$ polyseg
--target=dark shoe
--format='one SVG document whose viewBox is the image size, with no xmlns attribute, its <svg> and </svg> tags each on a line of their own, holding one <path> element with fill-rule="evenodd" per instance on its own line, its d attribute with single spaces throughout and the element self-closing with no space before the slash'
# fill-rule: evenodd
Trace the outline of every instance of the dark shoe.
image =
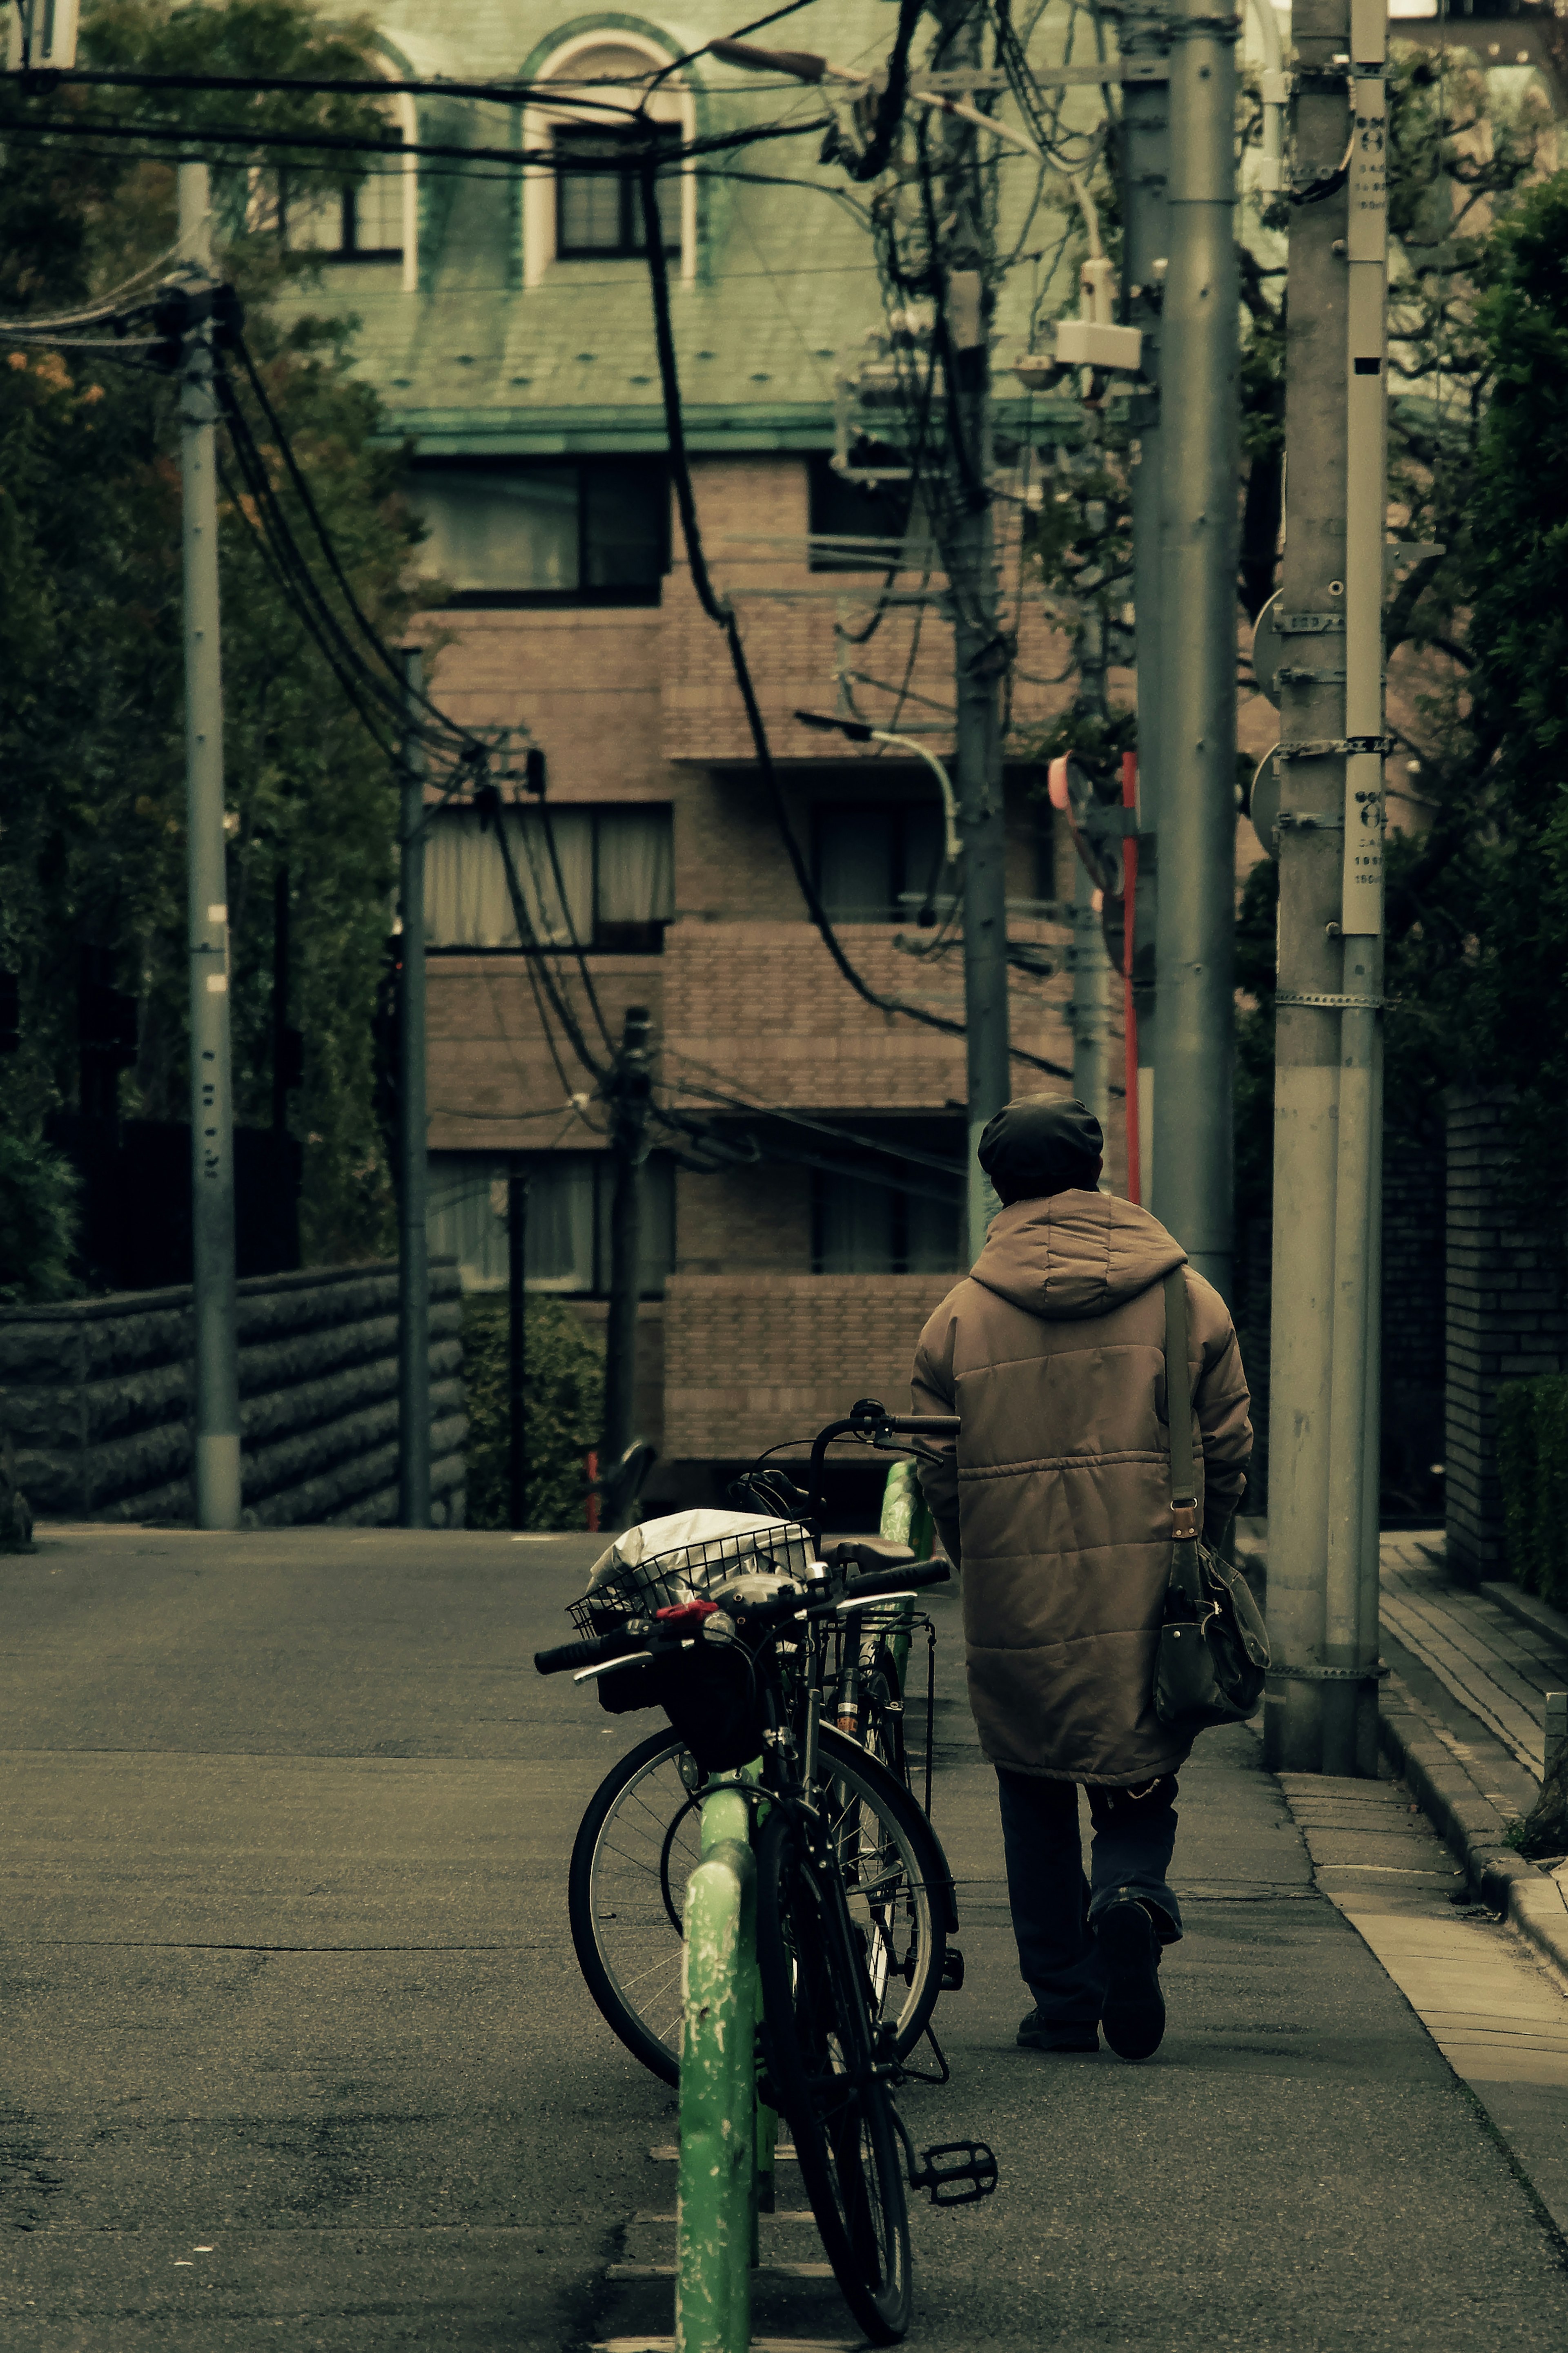
<svg viewBox="0 0 1568 2353">
<path fill-rule="evenodd" d="M 1056 2054 L 1089 2055 L 1099 2053 L 1099 2035 L 1094 2021 L 1049 2023 L 1043 2021 L 1037 2007 L 1021 2021 L 1016 2040 L 1018 2047 Z"/>
<path fill-rule="evenodd" d="M 1126 1899 L 1109 1907 L 1094 1923 L 1098 1949 L 1106 1972 L 1107 1989 L 1101 2016 L 1107 2042 L 1117 2054 L 1128 2060 L 1144 2060 L 1159 2047 L 1164 2031 L 1165 2008 L 1158 1979 L 1159 1945 L 1152 1921 L 1141 1903 Z"/>
</svg>

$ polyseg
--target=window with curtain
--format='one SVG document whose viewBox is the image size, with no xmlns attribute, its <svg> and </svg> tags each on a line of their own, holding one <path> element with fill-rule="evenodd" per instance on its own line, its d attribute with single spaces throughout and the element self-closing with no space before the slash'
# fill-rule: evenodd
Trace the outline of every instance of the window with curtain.
<svg viewBox="0 0 1568 2353">
<path fill-rule="evenodd" d="M 944 820 L 934 784 L 919 801 L 818 806 L 816 814 L 814 842 L 817 887 L 828 913 L 841 922 L 887 922 L 911 918 L 931 894 L 941 898 L 952 885 L 944 864 Z"/>
<path fill-rule="evenodd" d="M 561 259 L 637 257 L 646 251 L 639 170 L 643 139 L 610 129 L 563 128 L 555 131 L 557 255 Z M 679 254 L 681 185 L 679 170 L 667 165 L 658 181 L 658 209 L 667 253 Z M 680 147 L 679 129 L 668 127 L 658 130 L 655 140 L 661 150 Z"/>
<path fill-rule="evenodd" d="M 616 1171 L 609 1154 L 565 1151 L 519 1154 L 436 1153 L 429 1155 L 428 1245 L 432 1254 L 457 1257 L 464 1290 L 504 1290 L 509 1279 L 508 1183 L 514 1166 L 528 1178 L 524 1257 L 527 1287 L 536 1293 L 588 1297 L 606 1295 L 610 1278 L 610 1217 Z M 659 1296 L 674 1262 L 674 1163 L 655 1153 L 645 1166 L 641 1296 Z"/>
<path fill-rule="evenodd" d="M 860 1273 L 940 1272 L 958 1270 L 960 1260 L 960 1203 L 956 1180 L 951 1195 L 942 1192 L 940 1176 L 911 1173 L 909 1185 L 889 1185 L 847 1173 L 818 1171 L 816 1178 L 814 1271 L 828 1274 Z"/>
<path fill-rule="evenodd" d="M 673 913 L 672 812 L 668 807 L 596 808 L 563 806 L 550 810 L 508 809 L 503 814 L 514 866 L 534 939 L 541 945 L 563 949 L 575 944 L 602 952 L 658 953 Z M 426 842 L 426 944 L 433 950 L 517 950 L 521 944 L 500 844 L 471 808 L 449 807 L 435 812 Z"/>
<path fill-rule="evenodd" d="M 279 215 L 284 244 L 292 251 L 310 251 L 321 259 L 391 261 L 402 259 L 404 233 L 404 164 L 396 154 L 376 153 L 367 158 L 365 177 L 359 184 L 340 189 L 323 186 L 319 176 L 294 170 L 280 176 Z M 389 122 L 386 135 L 403 144 L 403 129 Z"/>
<path fill-rule="evenodd" d="M 418 559 L 425 573 L 447 584 L 454 607 L 497 607 L 563 604 L 657 605 L 669 561 L 668 468 L 663 459 L 595 458 L 574 461 L 420 462 L 408 477 L 408 496 L 427 528 Z"/>
</svg>

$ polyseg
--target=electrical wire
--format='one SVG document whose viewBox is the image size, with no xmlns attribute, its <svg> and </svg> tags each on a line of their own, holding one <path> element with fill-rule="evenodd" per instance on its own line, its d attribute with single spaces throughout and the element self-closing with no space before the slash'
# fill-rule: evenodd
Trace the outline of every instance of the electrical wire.
<svg viewBox="0 0 1568 2353">
<path fill-rule="evenodd" d="M 28 131 L 68 139 L 156 140 L 176 149 L 191 145 L 236 149 L 244 158 L 269 151 L 376 154 L 499 164 L 512 174 L 531 168 L 555 169 L 558 160 L 553 147 L 533 150 L 371 138 L 354 133 L 275 132 L 247 124 L 197 128 L 176 123 L 131 124 L 91 119 L 75 122 L 39 123 L 0 115 L 0 136 Z M 711 134 L 663 149 L 660 161 L 668 167 L 711 154 L 724 153 L 775 139 L 817 132 L 831 126 L 831 116 L 819 116 Z M 573 167 L 587 175 L 620 176 L 625 165 L 612 154 L 600 159 L 584 155 Z"/>
<path fill-rule="evenodd" d="M 335 650 L 335 665 L 343 664 L 361 687 L 383 704 L 384 719 L 391 719 L 398 734 L 413 734 L 430 750 L 447 758 L 459 757 L 472 767 L 482 767 L 489 756 L 487 745 L 444 723 L 440 733 L 410 718 L 404 693 L 368 666 L 340 623 L 295 538 L 272 484 L 265 459 L 250 430 L 221 357 L 214 367 L 213 388 L 237 462 L 266 523 L 283 572 L 290 576 L 298 597 L 314 616 L 311 628 L 320 640 L 323 630 Z"/>
<path fill-rule="evenodd" d="M 723 632 L 744 708 L 759 768 L 795 877 L 814 923 L 839 973 L 863 1000 L 879 1011 L 896 1013 L 949 1035 L 964 1036 L 966 1023 L 876 990 L 850 962 L 815 886 L 787 811 L 733 607 L 716 595 L 703 550 L 686 448 L 661 224 L 658 207 L 657 166 L 650 151 L 645 157 L 640 175 L 645 254 L 652 293 L 656 338 L 672 479 L 692 583 L 705 614 Z M 1056 1076 L 1071 1076 L 1064 1067 L 1009 1044 L 1010 1058 Z"/>
<path fill-rule="evenodd" d="M 254 395 L 314 533 L 354 622 L 405 697 L 411 693 L 414 700 L 440 723 L 444 733 L 478 750 L 478 738 L 448 718 L 422 690 L 410 690 L 405 684 L 402 662 L 391 650 L 364 613 L 326 529 L 314 497 L 243 333 L 237 331 L 228 339 L 239 355 Z"/>
</svg>

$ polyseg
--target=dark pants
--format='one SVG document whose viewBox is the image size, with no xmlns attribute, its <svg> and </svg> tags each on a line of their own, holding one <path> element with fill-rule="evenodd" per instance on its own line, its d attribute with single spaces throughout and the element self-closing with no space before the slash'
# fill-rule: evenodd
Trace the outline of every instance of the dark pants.
<svg viewBox="0 0 1568 2353">
<path fill-rule="evenodd" d="M 997 1768 L 1010 1904 L 1023 1974 L 1043 2021 L 1053 2026 L 1099 2021 L 1105 1989 L 1092 1926 L 1110 1905 L 1132 1898 L 1148 1905 L 1161 1944 L 1177 1941 L 1182 1933 L 1179 1905 L 1166 1880 L 1176 1831 L 1176 1778 L 1167 1775 L 1142 1790 L 1091 1786 L 1087 1788 L 1092 1831 L 1090 1877 L 1084 1874 L 1079 1835 L 1077 1784 L 1015 1772 Z"/>
</svg>

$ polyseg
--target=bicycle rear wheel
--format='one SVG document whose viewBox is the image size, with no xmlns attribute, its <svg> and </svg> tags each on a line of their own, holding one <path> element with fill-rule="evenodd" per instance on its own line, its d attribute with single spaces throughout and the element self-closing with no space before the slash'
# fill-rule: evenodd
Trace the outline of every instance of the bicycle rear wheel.
<svg viewBox="0 0 1568 2353">
<path fill-rule="evenodd" d="M 830 2263 L 858 2325 L 877 2343 L 894 2343 L 907 2333 L 913 2302 L 905 2186 L 888 2085 L 879 2073 L 868 1981 L 832 1852 L 810 1849 L 807 1831 L 787 1810 L 777 1809 L 763 1827 L 758 1857 L 757 1942 L 764 2014 L 763 2046 L 772 2093 L 792 2128 L 800 2169 Z"/>
<path fill-rule="evenodd" d="M 678 2083 L 680 2012 L 681 1916 L 687 1883 L 700 1856 L 700 1820 L 692 1799 L 700 1777 L 682 1742 L 667 1725 L 618 1760 L 591 1800 L 574 1842 L 568 1887 L 572 1936 L 584 1980 L 605 2020 L 633 2055 L 668 2084 Z M 821 1734 L 819 1779 L 825 1786 L 825 1816 L 838 1853 L 852 1919 L 862 1941 L 878 2017 L 893 2027 L 897 2056 L 910 2054 L 925 2029 L 941 1989 L 946 1934 L 952 1919 L 952 1883 L 940 1843 L 914 1799 L 856 1744 L 825 1726 Z"/>
</svg>

